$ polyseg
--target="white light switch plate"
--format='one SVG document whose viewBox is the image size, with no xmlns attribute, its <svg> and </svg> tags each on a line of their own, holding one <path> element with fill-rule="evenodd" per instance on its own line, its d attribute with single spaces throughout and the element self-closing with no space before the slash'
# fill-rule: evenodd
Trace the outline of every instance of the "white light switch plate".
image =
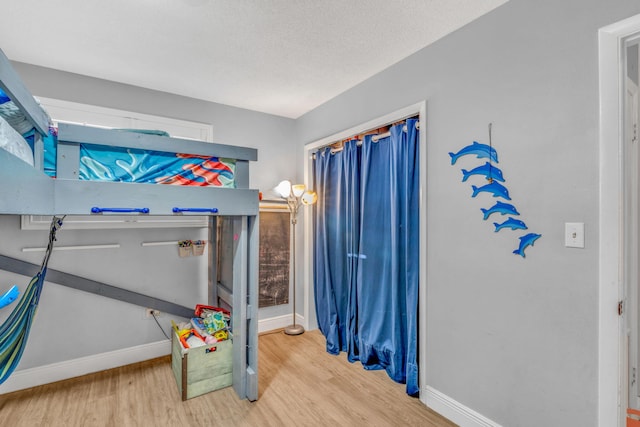
<svg viewBox="0 0 640 427">
<path fill-rule="evenodd" d="M 565 223 L 565 246 L 568 247 L 580 248 L 584 248 L 584 243 L 585 239 L 584 232 L 584 223 Z"/>
</svg>

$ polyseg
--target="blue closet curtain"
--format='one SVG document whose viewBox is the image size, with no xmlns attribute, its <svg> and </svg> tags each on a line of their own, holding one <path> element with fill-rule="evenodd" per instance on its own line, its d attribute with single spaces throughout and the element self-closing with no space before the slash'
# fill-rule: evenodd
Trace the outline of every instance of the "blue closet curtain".
<svg viewBox="0 0 640 427">
<path fill-rule="evenodd" d="M 406 390 L 409 395 L 418 394 L 417 333 L 419 265 L 419 177 L 418 132 L 415 127 L 416 119 L 406 120 L 406 132 L 401 124 L 390 127 L 390 136 L 374 142 L 372 136 L 365 136 L 362 146 L 358 147 L 355 141 L 348 141 L 341 152 L 333 154 L 327 149 L 317 153 L 314 165 L 314 185 L 320 198 L 315 210 L 314 271 L 314 287 L 318 324 L 327 341 L 327 352 L 334 354 L 345 351 L 350 362 L 360 361 L 366 369 L 385 369 L 391 378 L 407 385 Z"/>
</svg>

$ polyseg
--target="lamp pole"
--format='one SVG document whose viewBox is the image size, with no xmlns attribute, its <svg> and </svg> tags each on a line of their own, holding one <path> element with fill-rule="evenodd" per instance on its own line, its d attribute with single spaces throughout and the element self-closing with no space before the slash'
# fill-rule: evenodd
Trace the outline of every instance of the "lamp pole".
<svg viewBox="0 0 640 427">
<path fill-rule="evenodd" d="M 289 335 L 299 335 L 305 332 L 304 326 L 296 324 L 296 232 L 297 216 L 300 204 L 309 205 L 316 203 L 317 199 L 317 195 L 314 191 L 306 190 L 304 184 L 300 184 L 292 185 L 290 181 L 284 180 L 274 189 L 282 198 L 286 199 L 290 213 L 290 218 L 292 238 L 293 242 L 291 246 L 292 250 L 292 261 L 293 265 L 292 274 L 293 290 L 292 295 L 293 321 L 291 325 L 285 327 L 284 332 Z"/>
<path fill-rule="evenodd" d="M 292 295 L 293 317 L 293 321 L 291 325 L 287 326 L 284 330 L 285 334 L 290 335 L 299 335 L 305 332 L 304 326 L 296 324 L 296 268 L 297 270 L 296 261 L 296 232 L 297 216 L 300 200 L 293 195 L 288 198 L 293 243 L 292 244 L 292 260 L 293 266 L 292 273 L 293 291 Z"/>
</svg>

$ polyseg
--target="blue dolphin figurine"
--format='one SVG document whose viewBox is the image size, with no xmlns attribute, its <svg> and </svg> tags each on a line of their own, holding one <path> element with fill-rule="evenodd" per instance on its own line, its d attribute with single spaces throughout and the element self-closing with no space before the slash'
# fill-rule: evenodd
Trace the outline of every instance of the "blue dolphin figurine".
<svg viewBox="0 0 640 427">
<path fill-rule="evenodd" d="M 525 255 L 524 251 L 529 245 L 533 246 L 536 240 L 541 237 L 541 234 L 529 233 L 519 238 L 520 242 L 518 249 L 513 251 L 514 254 L 521 255 L 524 259 Z"/>
<path fill-rule="evenodd" d="M 528 228 L 524 222 L 520 220 L 515 219 L 511 217 L 510 216 L 507 220 L 500 224 L 496 222 L 493 223 L 495 227 L 495 232 L 499 231 L 503 228 L 511 228 L 512 230 L 521 229 L 526 229 Z"/>
<path fill-rule="evenodd" d="M 495 180 L 503 182 L 505 181 L 503 177 L 502 171 L 498 168 L 492 165 L 488 161 L 483 165 L 475 168 L 469 171 L 461 169 L 463 176 L 462 182 L 464 182 L 472 175 L 484 175 L 488 181 Z"/>
<path fill-rule="evenodd" d="M 495 205 L 488 209 L 480 208 L 484 215 L 484 220 L 488 219 L 489 216 L 494 213 L 499 213 L 503 215 L 509 214 L 512 215 L 520 215 L 519 213 L 513 205 L 497 201 Z"/>
<path fill-rule="evenodd" d="M 472 191 L 473 189 L 472 197 L 476 197 L 480 192 L 487 192 L 492 193 L 494 197 L 501 197 L 507 200 L 512 200 L 509 196 L 507 188 L 497 182 L 493 182 L 480 187 L 472 186 Z"/>
<path fill-rule="evenodd" d="M 498 158 L 496 150 L 489 146 L 485 144 L 481 144 L 475 141 L 474 140 L 473 144 L 467 146 L 463 148 L 457 153 L 448 152 L 451 157 L 451 165 L 454 165 L 459 157 L 466 155 L 473 154 L 477 156 L 477 158 L 490 158 L 493 162 L 498 163 Z"/>
</svg>

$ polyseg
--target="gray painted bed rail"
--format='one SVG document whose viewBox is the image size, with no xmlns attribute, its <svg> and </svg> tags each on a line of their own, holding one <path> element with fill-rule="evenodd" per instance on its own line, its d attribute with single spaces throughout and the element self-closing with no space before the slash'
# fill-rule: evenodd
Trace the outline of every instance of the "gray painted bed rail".
<svg viewBox="0 0 640 427">
<path fill-rule="evenodd" d="M 213 187 L 196 187 L 148 184 L 103 182 L 53 179 L 4 150 L 0 149 L 0 214 L 51 215 L 90 215 L 92 207 L 145 207 L 150 209 L 149 215 L 192 215 L 192 213 L 173 214 L 173 207 L 190 208 L 218 208 L 217 215 L 257 215 L 259 207 L 258 191 L 249 189 L 229 189 Z"/>
<path fill-rule="evenodd" d="M 41 106 L 35 101 L 33 97 L 11 65 L 9 60 L 1 49 L 0 51 L 0 87 L 11 99 L 25 115 L 30 122 L 42 135 L 47 135 L 49 122 L 48 116 Z"/>
<path fill-rule="evenodd" d="M 80 160 L 80 144 L 91 144 L 145 150 L 150 150 L 225 158 L 236 160 L 235 181 L 235 188 L 249 189 L 249 168 L 248 161 L 257 161 L 257 149 L 242 147 L 162 136 L 134 132 L 114 129 L 106 129 L 61 123 L 58 127 L 57 168 L 57 179 L 64 179 L 77 180 L 79 176 Z"/>
<path fill-rule="evenodd" d="M 145 150 L 150 150 L 212 156 L 241 160 L 257 161 L 257 149 L 185 139 L 141 133 L 123 130 L 98 128 L 64 123 L 59 123 L 58 128 L 58 142 L 85 143 L 119 147 L 134 148 Z"/>
</svg>

